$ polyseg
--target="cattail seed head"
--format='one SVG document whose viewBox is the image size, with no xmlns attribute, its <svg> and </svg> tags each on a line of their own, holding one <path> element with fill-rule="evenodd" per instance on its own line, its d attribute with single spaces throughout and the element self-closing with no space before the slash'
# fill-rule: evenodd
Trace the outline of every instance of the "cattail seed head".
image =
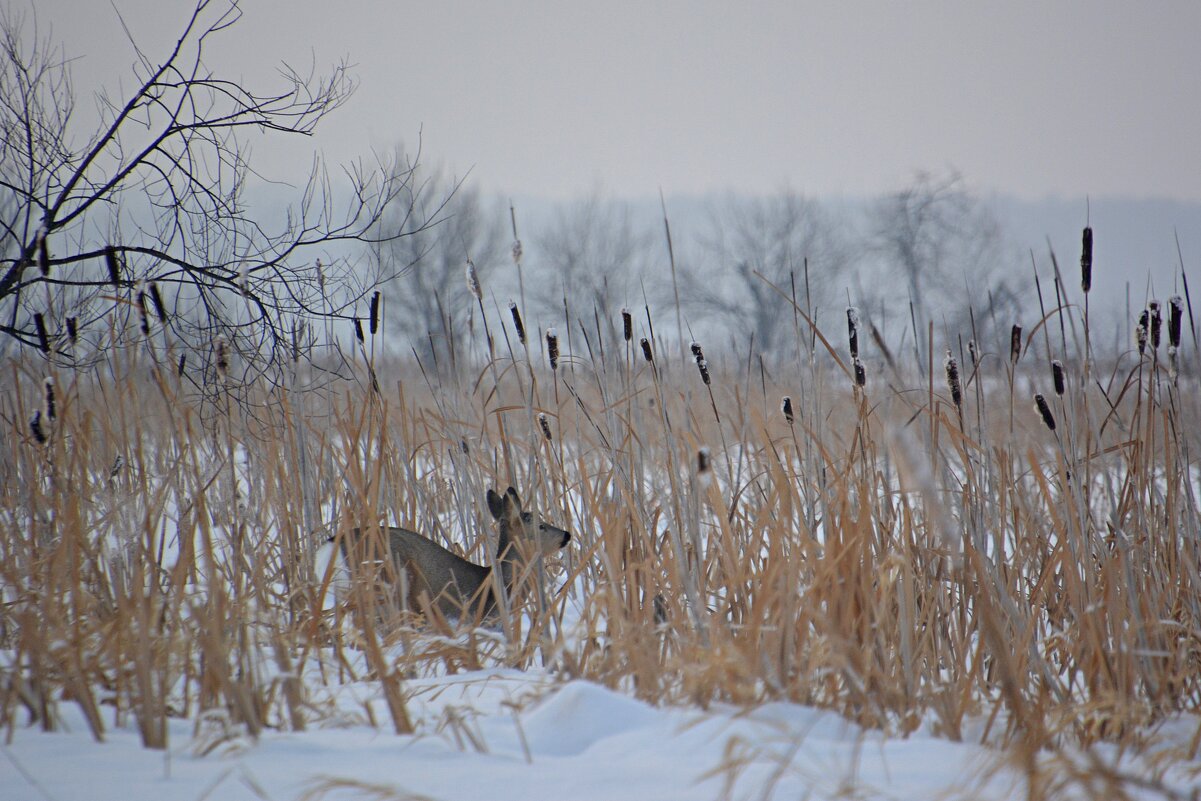
<svg viewBox="0 0 1201 801">
<path fill-rule="evenodd" d="M 523 255 L 523 247 L 520 239 L 516 239 L 513 243 L 512 248 L 512 259 L 517 266 L 520 266 Z"/>
<path fill-rule="evenodd" d="M 216 344 L 216 367 L 218 375 L 223 378 L 227 375 L 229 365 L 228 362 L 227 343 L 225 337 L 218 337 Z"/>
<path fill-rule="evenodd" d="M 948 385 L 954 405 L 958 408 L 962 408 L 962 390 L 959 369 L 957 361 L 948 349 L 944 365 Z"/>
<path fill-rule="evenodd" d="M 177 369 L 177 376 L 182 377 L 184 373 L 186 365 L 186 354 L 181 354 L 178 360 Z"/>
<path fill-rule="evenodd" d="M 784 396 L 782 402 L 782 411 L 786 421 L 790 426 L 794 424 L 795 419 L 793 409 L 792 400 L 790 396 Z"/>
<path fill-rule="evenodd" d="M 866 383 L 866 373 L 863 363 L 856 357 L 853 361 L 854 377 L 856 386 L 860 387 L 864 387 Z"/>
<path fill-rule="evenodd" d="M 644 337 L 640 339 L 640 343 L 643 354 L 646 361 L 652 363 L 654 362 L 651 344 L 647 338 Z"/>
<path fill-rule="evenodd" d="M 548 328 L 546 334 L 546 341 L 549 361 L 552 371 L 556 371 L 558 366 L 559 354 L 558 338 L 554 328 Z"/>
<path fill-rule="evenodd" d="M 697 469 L 698 483 L 703 487 L 708 485 L 712 479 L 712 462 L 709 448 L 705 447 L 700 447 L 697 452 Z"/>
<path fill-rule="evenodd" d="M 43 353 L 48 354 L 50 351 L 50 344 L 44 318 L 41 313 L 34 313 L 34 319 L 35 327 L 39 343 L 39 347 Z"/>
<path fill-rule="evenodd" d="M 324 270 L 324 266 L 320 258 L 315 260 L 315 267 L 317 275 L 318 284 L 320 292 L 324 295 L 326 282 Z"/>
<path fill-rule="evenodd" d="M 980 356 L 976 343 L 974 339 L 968 341 L 968 349 L 973 371 L 979 370 Z"/>
<path fill-rule="evenodd" d="M 45 377 L 44 382 L 45 410 L 47 419 L 54 421 L 57 416 L 57 408 L 54 381 L 52 377 Z"/>
<path fill-rule="evenodd" d="M 539 424 L 545 438 L 550 442 L 553 438 L 547 415 L 544 413 L 539 413 L 538 418 Z"/>
<path fill-rule="evenodd" d="M 39 232 L 37 239 L 37 258 L 40 271 L 43 277 L 48 277 L 50 272 L 50 262 L 48 250 L 47 234 L 44 230 Z"/>
<path fill-rule="evenodd" d="M 42 414 L 40 410 L 37 410 L 30 422 L 30 430 L 35 439 L 38 444 L 43 445 L 47 442 L 47 437 L 42 425 Z"/>
<path fill-rule="evenodd" d="M 1042 394 L 1036 393 L 1034 397 L 1035 406 L 1044 423 L 1050 431 L 1055 431 L 1056 427 L 1056 422 L 1049 406 L 1045 398 Z"/>
<path fill-rule="evenodd" d="M 1161 338 L 1162 320 L 1160 303 L 1156 301 L 1149 302 L 1150 322 L 1150 341 L 1153 350 L 1158 350 Z"/>
<path fill-rule="evenodd" d="M 1064 371 L 1062 363 L 1058 360 L 1053 360 L 1051 364 L 1052 370 L 1054 390 L 1057 396 L 1063 396 L 1066 388 Z"/>
<path fill-rule="evenodd" d="M 77 317 L 66 317 L 66 325 L 69 339 L 72 344 L 77 344 L 78 338 L 77 321 Z"/>
<path fill-rule="evenodd" d="M 624 341 L 629 342 L 632 340 L 633 329 L 632 322 L 632 316 L 630 312 L 627 308 L 622 308 L 621 313 L 623 328 L 623 335 Z"/>
<path fill-rule="evenodd" d="M 359 318 L 355 317 L 353 320 L 354 333 L 357 340 L 362 344 L 365 340 L 364 332 Z"/>
<path fill-rule="evenodd" d="M 1144 355 L 1147 346 L 1149 322 L 1149 311 L 1143 310 L 1140 315 L 1139 322 L 1135 330 L 1136 340 L 1137 345 L 1140 356 Z"/>
<path fill-rule="evenodd" d="M 374 336 L 377 334 L 379 322 L 379 312 L 380 308 L 381 292 L 377 290 L 373 294 L 370 302 L 369 311 L 369 330 L 371 335 Z"/>
<path fill-rule="evenodd" d="M 136 298 L 140 319 L 140 329 L 143 335 L 148 335 L 150 331 L 149 320 L 146 305 L 145 292 L 140 290 L 137 293 Z"/>
<path fill-rule="evenodd" d="M 524 345 L 526 342 L 526 334 L 521 314 L 515 301 L 510 300 L 509 307 L 514 326 L 520 343 Z"/>
<path fill-rule="evenodd" d="M 703 357 L 703 351 L 699 342 L 693 341 L 690 346 L 690 350 L 695 359 L 699 362 Z"/>
<path fill-rule="evenodd" d="M 475 265 L 470 258 L 466 260 L 465 275 L 467 289 L 472 296 L 478 302 L 482 301 L 482 292 Z"/>
<path fill-rule="evenodd" d="M 856 307 L 848 307 L 846 312 L 847 316 L 848 326 L 849 348 L 852 359 L 857 359 L 859 355 L 858 337 L 859 315 Z"/>
<path fill-rule="evenodd" d="M 1092 275 L 1093 249 L 1093 232 L 1091 227 L 1087 226 L 1083 229 L 1082 240 L 1082 252 L 1081 259 L 1082 281 L 1082 289 L 1086 294 L 1091 290 Z"/>
<path fill-rule="evenodd" d="M 1011 330 L 1011 352 L 1010 356 L 1012 364 L 1017 364 L 1021 354 L 1022 325 L 1014 324 Z"/>
<path fill-rule="evenodd" d="M 703 383 L 708 387 L 711 383 L 711 378 L 708 367 L 707 359 L 702 357 L 696 361 Z"/>
<path fill-rule="evenodd" d="M 162 296 L 156 282 L 149 282 L 149 290 L 156 313 L 161 322 L 166 324 L 168 320 L 168 316 Z"/>
<path fill-rule="evenodd" d="M 111 246 L 105 248 L 104 255 L 111 283 L 115 287 L 119 286 L 120 280 L 120 267 L 116 249 Z"/>
<path fill-rule="evenodd" d="M 1173 348 L 1179 348 L 1181 339 L 1183 311 L 1183 299 L 1179 296 L 1174 296 L 1169 299 L 1169 318 L 1168 323 L 1169 345 Z"/>
</svg>

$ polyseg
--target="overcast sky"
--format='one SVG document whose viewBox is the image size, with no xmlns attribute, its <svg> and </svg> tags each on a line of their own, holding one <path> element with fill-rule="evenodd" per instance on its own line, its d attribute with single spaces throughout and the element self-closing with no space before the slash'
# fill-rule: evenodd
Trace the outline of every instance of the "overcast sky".
<svg viewBox="0 0 1201 801">
<path fill-rule="evenodd" d="M 368 2 L 364 0 L 243 1 L 244 18 L 207 50 L 211 66 L 262 88 L 274 88 L 276 63 L 325 66 L 348 56 L 362 84 L 353 100 L 325 124 L 314 144 L 336 161 L 423 138 L 426 156 L 471 173 L 484 190 L 555 198 L 579 195 L 596 188 L 623 195 L 702 193 L 710 190 L 769 191 L 785 185 L 810 194 L 871 194 L 900 187 L 919 169 L 957 168 L 977 187 L 1031 197 L 1092 194 L 1201 199 L 1201 2 L 883 2 L 623 2 Z M 193 3 L 179 0 L 37 0 L 37 19 L 75 57 L 78 89 L 118 85 L 133 55 L 113 11 L 117 7 L 148 54 L 163 54 Z M 257 162 L 278 177 L 308 168 L 303 151 L 258 147 Z M 0 0 L 11 8 L 32 9 L 31 0 Z"/>
</svg>

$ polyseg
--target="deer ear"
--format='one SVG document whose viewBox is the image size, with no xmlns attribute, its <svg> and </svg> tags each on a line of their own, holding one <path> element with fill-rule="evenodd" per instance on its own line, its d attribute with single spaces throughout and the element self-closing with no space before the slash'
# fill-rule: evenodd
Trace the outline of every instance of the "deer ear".
<svg viewBox="0 0 1201 801">
<path fill-rule="evenodd" d="M 487 493 L 487 501 L 489 510 L 494 519 L 500 520 L 504 513 L 504 498 L 490 488 Z"/>
</svg>

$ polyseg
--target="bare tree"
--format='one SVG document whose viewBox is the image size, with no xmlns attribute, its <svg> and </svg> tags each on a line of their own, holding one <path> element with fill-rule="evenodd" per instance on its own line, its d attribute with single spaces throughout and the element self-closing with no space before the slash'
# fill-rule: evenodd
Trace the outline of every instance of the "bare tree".
<svg viewBox="0 0 1201 801">
<path fill-rule="evenodd" d="M 710 262 L 691 277 L 687 294 L 689 303 L 701 313 L 716 313 L 724 318 L 731 331 L 753 333 L 759 350 L 770 355 L 778 348 L 781 332 L 792 326 L 793 316 L 773 285 L 787 291 L 793 274 L 801 287 L 806 260 L 810 266 L 810 284 L 815 292 L 822 291 L 849 265 L 849 251 L 829 213 L 818 203 L 787 188 L 767 197 L 749 198 L 728 197 L 710 208 L 708 231 L 699 241 Z"/>
<path fill-rule="evenodd" d="M 98 95 L 101 119 L 95 130 L 77 130 L 69 60 L 48 41 L 28 38 L 23 21 L 7 12 L 0 19 L 0 190 L 9 195 L 0 224 L 0 347 L 24 346 L 71 365 L 122 342 L 143 341 L 155 352 L 178 348 L 198 348 L 209 356 L 188 363 L 188 371 L 213 369 L 220 350 L 229 369 L 268 374 L 313 343 L 303 332 L 306 322 L 349 318 L 371 285 L 371 277 L 357 276 L 348 256 L 352 244 L 421 230 L 430 220 L 415 221 L 411 204 L 390 232 L 379 227 L 385 209 L 398 200 L 411 201 L 411 171 L 353 165 L 335 182 L 316 161 L 305 186 L 276 224 L 251 211 L 244 192 L 251 169 L 245 147 L 248 136 L 305 135 L 349 98 L 356 85 L 343 62 L 323 76 L 281 68 L 282 85 L 265 93 L 214 73 L 204 57 L 209 44 L 241 17 L 236 0 L 197 0 L 178 38 L 159 58 L 134 43 L 133 90 L 125 96 Z"/>
<path fill-rule="evenodd" d="M 464 273 L 469 259 L 481 279 L 505 256 L 509 246 L 504 225 L 506 215 L 500 206 L 486 202 L 475 187 L 468 186 L 439 168 L 428 172 L 409 166 L 402 150 L 394 162 L 406 173 L 415 169 L 400 204 L 382 218 L 381 227 L 383 231 L 400 231 L 406 235 L 373 245 L 371 249 L 379 272 L 388 311 L 384 329 L 390 336 L 402 338 L 431 368 L 446 364 L 469 342 L 477 312 L 477 300 L 469 293 Z M 438 225 L 428 226 L 428 220 L 436 220 Z"/>
<path fill-rule="evenodd" d="M 908 310 L 895 309 L 897 299 L 911 303 L 920 351 L 924 349 L 926 323 L 932 319 L 948 338 L 973 336 L 970 326 L 974 316 L 977 337 L 992 337 L 996 326 L 1008 332 L 1022 295 L 1022 283 L 1015 278 L 1020 266 L 1016 252 L 1007 248 L 999 223 L 984 205 L 966 189 L 958 173 L 941 176 L 920 173 L 912 185 L 881 200 L 871 212 L 870 244 L 880 263 L 866 276 L 868 289 L 863 292 L 869 306 L 882 303 L 892 306 L 898 318 L 909 320 Z M 898 289 L 903 288 L 908 297 L 898 297 Z"/>
<path fill-rule="evenodd" d="M 550 223 L 535 240 L 537 248 L 537 268 L 541 277 L 534 299 L 546 313 L 556 317 L 566 309 L 573 319 L 568 322 L 574 325 L 578 320 L 593 321 L 594 314 L 600 320 L 605 336 L 612 337 L 618 329 L 622 306 L 642 303 L 645 274 L 649 263 L 652 233 L 636 224 L 628 204 L 606 199 L 596 192 L 586 198 L 559 208 Z"/>
</svg>

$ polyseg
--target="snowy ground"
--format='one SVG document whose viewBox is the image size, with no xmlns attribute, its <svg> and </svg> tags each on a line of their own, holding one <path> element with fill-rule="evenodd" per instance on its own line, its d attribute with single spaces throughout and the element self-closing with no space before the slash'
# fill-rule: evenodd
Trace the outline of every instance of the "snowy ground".
<svg viewBox="0 0 1201 801">
<path fill-rule="evenodd" d="M 10 744 L 0 746 L 0 797 L 5 801 L 88 799 L 95 801 L 196 801 L 200 799 L 457 799 L 586 801 L 700 799 L 886 798 L 890 799 L 1009 798 L 1025 795 L 1016 773 L 998 766 L 997 754 L 982 746 L 950 742 L 919 731 L 905 740 L 863 731 L 832 714 L 791 704 L 770 704 L 752 710 L 655 708 L 582 680 L 559 685 L 542 673 L 484 672 L 410 683 L 411 709 L 420 733 L 403 737 L 393 734 L 371 684 L 347 686 L 339 704 L 348 714 L 302 732 L 265 733 L 257 742 L 210 725 L 197 735 L 193 721 L 173 721 L 168 752 L 145 751 L 132 727 L 109 732 L 106 743 L 94 744 L 69 703 L 62 708 L 71 732 L 50 734 L 19 728 Z M 377 728 L 350 712 L 367 704 L 379 716 Z M 1190 784 L 1178 775 L 1175 788 L 1186 791 Z"/>
</svg>

